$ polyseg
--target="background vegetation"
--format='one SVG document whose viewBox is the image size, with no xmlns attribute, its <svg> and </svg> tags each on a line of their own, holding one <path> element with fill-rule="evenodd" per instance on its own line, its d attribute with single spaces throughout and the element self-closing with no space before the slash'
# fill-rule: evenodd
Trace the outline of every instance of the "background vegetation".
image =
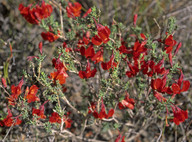
<svg viewBox="0 0 192 142">
<path fill-rule="evenodd" d="M 182 42 L 182 46 L 177 56 L 178 61 L 182 65 L 186 80 L 190 80 L 192 85 L 192 59 L 191 61 L 192 53 L 192 1 L 188 0 L 111 0 L 78 0 L 86 10 L 94 5 L 101 10 L 101 17 L 100 21 L 110 25 L 114 22 L 122 22 L 126 27 L 128 31 L 133 20 L 133 15 L 137 13 L 138 17 L 137 25 L 141 26 L 143 29 L 143 33 L 148 33 L 155 37 L 159 37 L 160 32 L 165 32 L 167 27 L 167 21 L 169 17 L 173 16 L 176 18 L 178 27 L 174 34 L 174 40 Z M 20 14 L 18 10 L 18 6 L 23 1 L 17 0 L 12 1 L 10 0 L 0 0 L 0 73 L 0 78 L 4 75 L 5 71 L 8 71 L 8 77 L 10 81 L 8 84 L 17 84 L 21 78 L 23 69 L 30 72 L 29 64 L 26 57 L 34 55 L 38 52 L 38 44 L 41 39 L 40 33 L 43 31 L 40 27 L 33 25 L 27 23 Z M 192 88 L 186 93 L 177 97 L 177 104 L 183 103 L 184 109 L 188 109 L 189 113 L 189 117 L 187 121 L 177 127 L 177 126 L 166 128 L 164 137 L 168 141 L 183 141 L 186 135 L 189 141 L 192 140 Z M 34 138 L 33 140 L 38 137 L 44 141 L 49 141 L 49 139 L 40 134 L 41 130 L 36 129 L 35 136 L 32 127 L 30 129 L 18 126 L 11 131 L 7 139 L 12 141 L 29 140 L 29 138 Z M 158 136 L 159 131 L 155 126 L 151 125 L 145 128 L 140 128 L 135 122 L 135 128 L 134 129 L 137 134 L 132 140 L 137 142 L 144 141 L 153 141 L 154 137 Z M 71 97 L 70 99 L 77 103 L 81 103 L 80 91 L 82 86 L 81 82 L 71 77 L 71 79 L 67 81 L 66 85 L 70 88 Z M 51 66 L 51 60 L 53 56 L 55 47 L 58 46 L 55 43 L 51 44 L 45 42 L 44 47 L 48 49 L 43 51 L 49 56 L 43 66 L 48 70 Z M 6 107 L 6 102 L 0 101 L 0 119 L 6 112 L 2 109 Z M 10 54 L 10 50 L 7 46 L 10 42 L 13 46 L 13 58 L 9 61 Z M 6 128 L 0 128 L 0 140 L 6 134 L 7 130 Z M 2 101 L 5 96 L 1 89 L 0 92 L 0 99 Z M 87 130 L 87 136 L 92 132 Z M 27 4 L 29 2 L 24 0 L 23 3 Z"/>
</svg>

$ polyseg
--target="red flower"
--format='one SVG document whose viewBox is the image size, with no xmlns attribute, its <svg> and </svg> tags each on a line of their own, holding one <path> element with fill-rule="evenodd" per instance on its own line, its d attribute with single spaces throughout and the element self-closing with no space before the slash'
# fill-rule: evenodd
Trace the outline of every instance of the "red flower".
<svg viewBox="0 0 192 142">
<path fill-rule="evenodd" d="M 7 87 L 6 79 L 2 77 L 1 79 L 2 83 L 5 88 Z"/>
<path fill-rule="evenodd" d="M 14 119 L 16 120 L 14 120 L 10 109 L 8 107 L 8 113 L 7 117 L 0 121 L 0 126 L 4 126 L 11 127 L 13 124 L 13 126 L 21 124 L 22 121 L 18 118 L 18 116 Z"/>
<path fill-rule="evenodd" d="M 153 95 L 157 98 L 158 101 L 162 102 L 166 102 L 168 100 L 165 98 L 159 93 L 155 91 L 154 91 Z"/>
<path fill-rule="evenodd" d="M 96 35 L 92 38 L 92 42 L 93 44 L 98 46 L 102 44 L 102 43 L 106 43 L 110 40 L 109 37 L 110 33 L 111 33 L 110 29 L 106 26 L 102 26 L 101 24 L 97 24 L 95 20 L 95 22 L 97 27 L 98 35 Z"/>
<path fill-rule="evenodd" d="M 31 9 L 32 4 L 31 6 L 31 4 L 26 7 L 25 8 L 22 3 L 21 5 L 20 3 L 19 8 L 20 13 L 29 23 L 34 24 L 39 24 L 41 20 L 50 16 L 53 10 L 51 5 L 47 4 L 46 5 L 44 1 L 43 0 L 41 6 L 37 5 L 33 8 Z"/>
<path fill-rule="evenodd" d="M 28 86 L 25 92 L 26 92 L 26 99 L 28 100 L 28 104 L 29 103 L 37 101 L 41 101 L 40 100 L 36 95 L 38 91 L 38 87 L 35 85 L 31 86 L 29 90 Z"/>
<path fill-rule="evenodd" d="M 72 48 L 68 48 L 67 43 L 65 42 L 63 42 L 63 49 L 65 49 L 65 52 L 71 52 L 73 49 Z M 74 50 L 74 51 L 75 51 L 76 50 Z"/>
<path fill-rule="evenodd" d="M 39 44 L 39 49 L 41 56 L 42 54 L 42 49 L 43 43 L 41 41 Z"/>
<path fill-rule="evenodd" d="M 121 142 L 125 142 L 124 138 L 125 140 L 125 136 L 121 137 L 123 136 L 119 133 L 118 137 L 115 139 L 115 142 L 119 142 L 121 138 L 122 138 Z"/>
<path fill-rule="evenodd" d="M 28 61 L 32 61 L 33 58 L 37 58 L 38 59 L 40 57 L 36 56 L 28 56 L 27 59 Z"/>
<path fill-rule="evenodd" d="M 176 125 L 178 125 L 183 122 L 186 120 L 184 119 L 188 119 L 188 111 L 186 110 L 187 111 L 182 110 L 178 107 L 174 106 L 170 106 L 172 107 L 172 110 L 174 114 L 174 118 L 169 121 L 173 121 Z"/>
<path fill-rule="evenodd" d="M 164 75 L 162 79 L 158 78 L 156 79 L 152 79 L 151 84 L 152 89 L 159 91 L 157 92 L 172 94 L 173 93 L 171 89 L 171 88 L 166 86 L 166 80 L 168 72 L 168 70 Z"/>
<path fill-rule="evenodd" d="M 137 18 L 137 14 L 134 15 L 134 19 L 133 22 L 134 20 L 133 25 L 136 26 Z"/>
<path fill-rule="evenodd" d="M 174 57 L 178 52 L 178 51 L 182 45 L 182 43 L 180 41 L 176 48 L 174 52 L 174 56 L 173 54 Z"/>
<path fill-rule="evenodd" d="M 127 63 L 129 67 L 130 71 L 127 71 L 126 74 L 128 77 L 133 77 L 139 72 L 138 63 L 135 59 L 134 64 L 135 65 L 131 65 L 131 64 L 128 60 Z"/>
<path fill-rule="evenodd" d="M 49 42 L 53 42 L 59 38 L 59 37 L 51 32 L 45 32 L 47 33 L 43 32 L 42 31 L 41 35 L 44 40 L 48 40 Z"/>
<path fill-rule="evenodd" d="M 89 41 L 90 39 L 86 37 L 83 37 L 83 40 L 84 44 L 88 45 L 89 43 Z"/>
<path fill-rule="evenodd" d="M 40 107 L 39 109 L 33 108 L 32 110 L 32 114 L 33 116 L 36 115 L 38 116 L 38 120 L 41 119 L 45 119 L 46 117 L 44 114 L 44 108 L 45 110 L 44 105 L 49 101 L 45 101 Z"/>
<path fill-rule="evenodd" d="M 72 120 L 68 118 L 70 113 L 71 112 L 67 112 L 67 114 L 63 116 L 63 120 L 65 124 L 65 129 L 72 127 L 71 126 Z"/>
<path fill-rule="evenodd" d="M 166 45 L 164 49 L 165 49 L 167 54 L 171 52 L 173 48 L 173 45 L 174 47 L 177 43 L 174 39 L 173 41 L 173 37 L 174 36 L 170 35 L 165 39 L 165 45 Z"/>
<path fill-rule="evenodd" d="M 125 47 L 125 42 L 122 42 L 121 45 L 118 50 L 120 51 L 120 53 L 128 54 L 132 53 L 132 49 L 130 48 L 131 49 L 127 49 L 126 45 Z"/>
<path fill-rule="evenodd" d="M 69 2 L 67 7 L 66 8 L 67 14 L 69 18 L 79 17 L 81 12 L 81 9 L 82 7 L 80 3 L 76 2 L 73 4 L 70 2 Z"/>
<path fill-rule="evenodd" d="M 16 86 L 12 85 L 11 88 L 11 93 L 17 96 L 18 97 L 21 93 L 21 91 L 22 93 L 21 88 L 23 84 L 23 79 L 19 82 L 18 86 Z"/>
<path fill-rule="evenodd" d="M 59 70 L 63 68 L 66 70 L 68 69 L 66 67 L 60 59 L 59 59 L 61 54 L 60 54 L 58 58 L 58 59 L 53 58 L 52 61 L 52 63 L 55 69 Z"/>
<path fill-rule="evenodd" d="M 92 62 L 93 60 L 95 64 L 101 62 L 103 62 L 103 50 L 100 50 L 91 58 Z"/>
<path fill-rule="evenodd" d="M 86 50 L 84 46 L 81 46 L 80 51 L 81 55 L 86 57 L 87 58 L 92 58 L 95 54 L 95 53 L 94 49 L 92 45 L 90 45 Z"/>
<path fill-rule="evenodd" d="M 67 79 L 68 75 L 63 67 L 62 69 L 55 71 L 57 72 L 50 73 L 50 78 L 54 80 L 54 84 L 56 83 L 56 79 L 57 81 L 58 79 L 60 84 L 64 84 L 66 81 L 66 77 Z"/>
<path fill-rule="evenodd" d="M 61 118 L 58 113 L 54 112 L 53 112 L 50 117 L 49 120 L 50 123 L 57 123 L 61 124 Z M 72 127 L 71 126 L 72 120 L 68 118 L 69 113 L 68 111 L 67 115 L 64 115 L 63 120 L 65 124 L 65 129 Z"/>
<path fill-rule="evenodd" d="M 182 70 L 180 69 L 181 74 L 179 79 L 178 79 L 177 83 L 173 83 L 171 87 L 174 94 L 181 94 L 179 93 L 184 92 L 188 90 L 190 86 L 190 82 L 188 80 L 184 80 L 183 82 L 183 78 L 184 76 Z M 181 86 L 182 84 L 182 88 Z"/>
<path fill-rule="evenodd" d="M 142 61 L 142 63 L 141 67 L 143 74 L 147 74 L 149 77 L 153 77 L 151 76 L 156 73 L 158 74 L 162 74 L 161 75 L 165 73 L 165 71 L 166 71 L 164 67 L 161 68 L 161 67 L 164 62 L 164 57 L 156 66 L 155 63 L 153 60 L 147 61 L 149 62 Z"/>
<path fill-rule="evenodd" d="M 92 42 L 93 44 L 98 46 L 102 44 L 102 39 L 97 35 L 96 35 L 92 38 Z"/>
<path fill-rule="evenodd" d="M 90 32 L 88 30 L 84 36 L 83 34 L 83 40 L 81 39 L 79 39 L 77 46 L 78 47 L 80 47 L 84 45 L 88 45 L 90 41 Z"/>
<path fill-rule="evenodd" d="M 108 118 L 113 116 L 114 112 L 114 109 L 110 109 L 108 113 L 109 114 L 106 114 L 105 107 L 104 102 L 103 104 L 103 99 L 101 99 L 101 109 L 99 113 L 96 111 L 96 107 L 94 105 L 96 104 L 92 103 L 93 106 L 89 107 L 89 113 L 93 112 L 92 113 L 95 118 L 103 119 L 104 118 L 108 119 Z"/>
<path fill-rule="evenodd" d="M 143 53 L 143 58 L 145 54 L 148 54 L 146 53 L 147 49 L 145 46 L 147 42 L 147 40 L 142 41 L 141 44 L 137 39 L 136 41 L 133 48 L 133 56 L 134 60 L 136 60 L 140 58 L 141 53 Z M 143 37 L 141 38 L 145 38 L 144 37 L 142 34 Z"/>
<path fill-rule="evenodd" d="M 110 60 L 107 62 L 103 62 L 101 63 L 101 67 L 105 70 L 109 70 L 109 69 L 117 66 L 117 64 L 118 63 L 114 62 L 114 58 L 115 58 L 113 54 L 112 53 Z"/>
<path fill-rule="evenodd" d="M 23 78 L 19 83 L 19 85 L 17 86 L 12 85 L 11 87 L 11 91 L 12 95 L 8 98 L 8 101 L 10 105 L 15 105 L 16 101 L 18 98 L 18 97 L 22 92 L 21 88 L 23 84 Z"/>
<path fill-rule="evenodd" d="M 60 84 L 64 84 L 66 80 L 66 79 L 68 76 L 68 74 L 66 72 L 67 69 L 64 64 L 60 61 L 59 57 L 62 55 L 60 54 L 58 58 L 59 59 L 55 59 L 55 57 L 52 61 L 53 65 L 57 71 L 52 73 L 51 72 L 49 78 L 54 80 L 54 84 L 56 84 L 56 80 L 60 80 L 59 81 Z"/>
<path fill-rule="evenodd" d="M 92 10 L 90 7 L 85 14 L 84 13 L 83 18 L 87 17 L 89 13 L 90 14 Z"/>
<path fill-rule="evenodd" d="M 91 102 L 91 106 L 87 108 L 89 109 L 88 114 L 90 114 L 96 110 L 96 103 L 95 102 Z"/>
<path fill-rule="evenodd" d="M 87 78 L 94 77 L 97 71 L 95 67 L 92 71 L 90 68 L 90 64 L 89 60 L 87 60 L 87 64 L 86 71 L 79 71 L 79 74 L 80 78 L 85 79 L 83 78 Z"/>
<path fill-rule="evenodd" d="M 118 103 L 119 109 L 126 109 L 124 108 L 134 109 L 135 100 L 131 98 L 129 98 L 129 95 L 126 91 L 126 95 L 124 99 L 123 101 L 122 99 L 122 101 Z"/>
<path fill-rule="evenodd" d="M 59 123 L 60 125 L 61 121 L 61 118 L 58 113 L 54 112 L 53 112 L 49 118 L 49 122 L 52 123 Z"/>
</svg>

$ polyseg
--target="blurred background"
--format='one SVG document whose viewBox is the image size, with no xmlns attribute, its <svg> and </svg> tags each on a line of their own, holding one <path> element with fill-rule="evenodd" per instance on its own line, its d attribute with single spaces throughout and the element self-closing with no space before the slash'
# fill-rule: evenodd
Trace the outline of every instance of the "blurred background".
<svg viewBox="0 0 192 142">
<path fill-rule="evenodd" d="M 138 14 L 138 18 L 137 25 L 143 28 L 143 33 L 148 33 L 155 37 L 158 36 L 159 28 L 157 22 L 164 33 L 167 27 L 167 22 L 168 18 L 172 16 L 176 18 L 177 22 L 177 29 L 174 33 L 174 39 L 179 42 L 182 42 L 182 46 L 179 51 L 176 58 L 179 62 L 183 68 L 183 71 L 185 76 L 184 80 L 190 80 L 192 85 L 192 0 L 123 0 L 76 0 L 86 9 L 95 6 L 101 11 L 101 15 L 100 22 L 105 23 L 111 25 L 113 21 L 121 22 L 128 28 L 132 25 L 133 19 L 133 14 Z M 7 64 L 7 69 L 8 69 L 10 84 L 17 84 L 22 77 L 22 71 L 25 70 L 30 71 L 29 64 L 26 57 L 37 55 L 39 51 L 38 46 L 39 42 L 42 41 L 40 34 L 43 30 L 39 26 L 28 24 L 20 14 L 18 10 L 18 7 L 21 2 L 28 4 L 34 0 L 25 1 L 17 0 L 0 0 L 0 78 L 4 75 L 3 70 Z M 190 87 L 190 90 L 177 98 L 179 103 L 183 103 L 185 109 L 189 109 L 189 118 L 186 123 L 185 122 L 180 130 L 189 132 L 190 137 L 192 142 L 192 90 Z M 55 43 L 44 43 L 44 53 L 48 54 L 47 62 L 44 62 L 43 66 L 49 68 L 51 65 L 51 61 L 54 51 Z M 3 112 L 3 108 L 5 108 L 7 104 L 3 101 L 0 101 L 0 115 L 2 116 Z M 7 59 L 10 57 L 10 51 L 8 43 L 12 43 L 13 53 L 13 58 L 10 60 Z M 169 131 L 170 138 L 166 139 L 169 141 L 173 141 L 174 137 L 174 131 L 172 132 Z M 0 100 L 3 100 L 4 96 L 1 89 L 0 91 Z M 183 134 L 178 132 L 178 140 L 182 140 L 181 139 Z M 2 128 L 0 128 L 0 134 L 4 135 Z M 146 141 L 150 140 L 146 136 Z M 70 1 L 74 3 L 74 0 Z M 47 47 L 50 50 L 46 50 Z M 57 11 L 56 9 L 53 10 Z"/>
</svg>

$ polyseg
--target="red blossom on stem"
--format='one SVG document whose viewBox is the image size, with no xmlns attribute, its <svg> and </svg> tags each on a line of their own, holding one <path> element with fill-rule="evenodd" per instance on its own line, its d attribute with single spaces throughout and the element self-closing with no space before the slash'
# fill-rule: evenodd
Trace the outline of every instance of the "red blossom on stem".
<svg viewBox="0 0 192 142">
<path fill-rule="evenodd" d="M 8 99 L 9 104 L 14 106 L 16 104 L 16 100 L 17 100 L 19 96 L 22 92 L 21 88 L 23 84 L 23 79 L 19 82 L 18 86 L 12 85 L 11 88 L 11 93 L 12 93 L 10 97 Z"/>
<path fill-rule="evenodd" d="M 7 87 L 6 79 L 2 77 L 1 80 L 4 87 L 4 88 L 8 88 Z"/>
<path fill-rule="evenodd" d="M 33 58 L 37 58 L 38 59 L 40 57 L 36 56 L 28 56 L 27 59 L 28 61 L 32 61 Z"/>
<path fill-rule="evenodd" d="M 135 60 L 139 59 L 140 55 L 142 54 L 140 53 L 143 53 L 143 57 L 144 59 L 144 55 L 147 54 L 147 48 L 145 46 L 147 42 L 147 40 L 142 41 L 141 44 L 137 39 L 136 41 L 133 48 L 133 54 L 132 52 L 133 56 L 134 61 Z"/>
<path fill-rule="evenodd" d="M 102 66 L 103 70 L 109 70 L 109 69 L 117 66 L 117 63 L 115 62 L 114 61 L 115 58 L 113 54 L 112 53 L 110 60 L 107 62 L 102 62 L 101 64 L 101 68 Z"/>
<path fill-rule="evenodd" d="M 94 61 L 95 64 L 101 62 L 103 62 L 103 49 L 100 50 L 96 53 L 95 54 L 91 59 L 93 61 Z"/>
<path fill-rule="evenodd" d="M 14 125 L 13 126 L 21 124 L 22 121 L 19 119 L 19 116 L 15 117 L 15 119 L 13 119 L 13 116 L 10 109 L 8 107 L 7 110 L 8 108 L 8 113 L 7 117 L 0 121 L 0 126 L 12 127 L 10 126 Z"/>
<path fill-rule="evenodd" d="M 101 108 L 100 112 L 97 112 L 96 108 L 95 104 L 96 105 L 95 103 L 90 104 L 93 106 L 89 107 L 89 112 L 87 113 L 92 113 L 95 118 L 103 119 L 104 118 L 108 119 L 108 118 L 112 117 L 114 113 L 114 109 L 110 109 L 108 113 L 109 114 L 106 114 L 105 107 L 104 102 L 103 104 L 103 99 L 101 99 Z"/>
<path fill-rule="evenodd" d="M 152 79 L 151 84 L 152 89 L 156 90 L 161 93 L 165 93 L 172 94 L 173 93 L 170 87 L 166 86 L 167 79 L 167 75 L 169 71 L 166 71 L 164 74 L 163 78 L 162 79 L 158 78 L 156 79 Z"/>
<path fill-rule="evenodd" d="M 39 44 L 39 49 L 41 56 L 42 54 L 42 47 L 43 45 L 42 40 Z"/>
<path fill-rule="evenodd" d="M 38 87 L 36 85 L 32 85 L 30 88 L 30 90 L 27 86 L 25 93 L 26 93 L 25 99 L 26 98 L 28 102 L 29 103 L 37 101 L 41 101 L 40 100 L 36 95 L 38 91 Z"/>
<path fill-rule="evenodd" d="M 182 43 L 180 41 L 176 48 L 174 52 L 174 56 L 173 54 L 174 57 L 178 52 L 180 48 L 182 45 Z"/>
<path fill-rule="evenodd" d="M 97 24 L 96 20 L 94 18 L 94 22 L 95 21 L 98 33 L 98 35 L 96 35 L 92 38 L 92 42 L 93 44 L 98 46 L 102 44 L 102 43 L 106 43 L 110 40 L 109 37 L 110 33 L 111 33 L 110 29 L 106 26 L 100 25 L 102 24 Z"/>
<path fill-rule="evenodd" d="M 83 16 L 83 18 L 85 18 L 89 15 L 87 14 L 90 14 L 92 10 L 90 7 Z"/>
<path fill-rule="evenodd" d="M 84 46 L 81 46 L 80 51 L 81 55 L 86 57 L 87 58 L 91 58 L 95 55 L 95 51 L 94 50 L 93 45 L 90 45 L 86 50 Z"/>
<path fill-rule="evenodd" d="M 55 33 L 49 32 L 42 32 L 41 35 L 44 40 L 48 40 L 49 42 L 53 42 L 59 38 L 58 35 L 53 34 Z"/>
<path fill-rule="evenodd" d="M 59 123 L 60 125 L 61 121 L 61 118 L 59 114 L 55 112 L 53 112 L 49 118 L 49 122 L 52 123 Z"/>
<path fill-rule="evenodd" d="M 54 80 L 54 84 L 56 84 L 56 80 L 60 80 L 59 81 L 60 84 L 64 84 L 66 81 L 66 77 L 67 79 L 68 75 L 63 67 L 62 69 L 55 71 L 57 72 L 50 73 L 50 78 Z"/>
<path fill-rule="evenodd" d="M 141 69 L 144 75 L 145 74 L 146 74 L 150 77 L 152 77 L 152 75 L 158 73 L 156 74 L 160 74 L 163 75 L 166 71 L 164 67 L 161 68 L 161 66 L 162 66 L 164 62 L 164 57 L 156 66 L 155 63 L 153 60 L 149 60 L 148 62 L 142 61 Z"/>
<path fill-rule="evenodd" d="M 136 26 L 137 18 L 137 16 L 139 15 L 135 14 L 133 20 L 133 25 Z"/>
<path fill-rule="evenodd" d="M 80 69 L 79 73 L 79 77 L 83 79 L 86 78 L 86 79 L 89 78 L 94 77 L 97 71 L 95 67 L 93 70 L 91 70 L 90 65 L 90 63 L 88 59 L 87 62 L 86 71 L 81 71 Z"/>
<path fill-rule="evenodd" d="M 129 49 L 125 46 L 125 42 L 121 42 L 121 45 L 118 50 L 119 50 L 122 55 L 122 53 L 127 54 L 131 54 L 132 53 L 132 49 L 131 48 Z"/>
<path fill-rule="evenodd" d="M 179 93 L 184 92 L 188 90 L 190 86 L 190 82 L 187 80 L 183 80 L 184 76 L 182 71 L 180 68 L 180 73 L 181 73 L 180 77 L 175 84 L 174 82 L 171 87 L 174 94 L 181 94 Z"/>
<path fill-rule="evenodd" d="M 125 136 L 122 137 L 122 135 L 119 133 L 118 137 L 115 139 L 115 142 L 125 142 Z M 121 138 L 123 138 L 121 139 Z M 121 141 L 120 141 L 121 140 Z"/>
<path fill-rule="evenodd" d="M 49 101 L 45 101 L 40 107 L 39 109 L 33 108 L 32 109 L 32 114 L 33 116 L 36 115 L 38 116 L 38 120 L 41 119 L 45 119 L 46 117 L 44 114 L 45 107 L 43 106 Z"/>
<path fill-rule="evenodd" d="M 158 101 L 162 102 L 166 102 L 168 100 L 165 98 L 159 93 L 155 91 L 153 91 L 153 95 L 157 98 Z"/>
<path fill-rule="evenodd" d="M 59 114 L 55 112 L 53 112 L 49 118 L 49 122 L 52 123 L 57 123 L 61 124 L 61 118 Z M 72 127 L 71 126 L 72 120 L 68 118 L 69 113 L 68 111 L 67 115 L 65 115 L 63 116 L 63 120 L 65 124 L 65 129 Z"/>
<path fill-rule="evenodd" d="M 73 18 L 78 17 L 80 16 L 81 12 L 82 5 L 80 3 L 76 2 L 72 4 L 73 3 L 69 2 L 67 7 L 66 8 L 67 14 L 69 18 Z"/>
<path fill-rule="evenodd" d="M 59 58 L 57 59 L 54 58 L 52 61 L 53 65 L 57 71 L 55 72 L 50 73 L 49 79 L 50 78 L 51 79 L 53 79 L 55 85 L 56 83 L 56 82 L 58 79 L 60 84 L 64 84 L 66 80 L 66 79 L 68 76 L 68 74 L 66 72 L 67 68 L 65 66 L 60 60 Z"/>
<path fill-rule="evenodd" d="M 24 4 L 20 4 L 19 7 L 20 14 L 27 20 L 25 21 L 27 21 L 32 24 L 38 24 L 42 21 L 41 20 L 46 18 L 50 16 L 53 10 L 51 5 L 47 4 L 46 5 L 44 1 L 43 0 L 41 5 L 40 7 L 37 3 L 35 6 L 35 7 L 31 9 L 32 5 L 33 4 L 31 4 L 26 7 L 22 5 Z"/>
<path fill-rule="evenodd" d="M 178 125 L 183 122 L 187 119 L 188 119 L 188 111 L 187 110 L 185 111 L 176 106 L 171 106 L 172 110 L 174 114 L 174 118 L 169 121 L 171 121 L 175 123 L 177 125 Z"/>
<path fill-rule="evenodd" d="M 178 43 L 174 40 L 173 41 L 173 36 L 171 35 L 169 35 L 165 40 L 164 44 L 165 42 L 165 48 L 163 49 L 165 49 L 167 54 L 172 52 L 173 46 L 174 46 Z"/>
<path fill-rule="evenodd" d="M 134 109 L 135 101 L 134 99 L 130 98 L 129 99 L 129 95 L 126 91 L 126 95 L 124 99 L 123 101 L 122 99 L 122 101 L 118 103 L 119 109 L 126 109 L 124 108 Z"/>
<path fill-rule="evenodd" d="M 128 60 L 127 63 L 129 67 L 130 71 L 127 71 L 126 74 L 129 78 L 132 77 L 136 76 L 139 71 L 138 64 L 138 62 L 136 61 L 134 61 L 134 65 L 131 65 L 131 64 Z"/>
</svg>

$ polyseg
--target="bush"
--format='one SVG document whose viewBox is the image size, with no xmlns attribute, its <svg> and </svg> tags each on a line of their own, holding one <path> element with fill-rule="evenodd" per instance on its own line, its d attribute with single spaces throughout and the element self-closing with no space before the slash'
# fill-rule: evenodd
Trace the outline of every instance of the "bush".
<svg viewBox="0 0 192 142">
<path fill-rule="evenodd" d="M 18 85 L 7 85 L 8 77 L 7 67 L 5 69 L 1 87 L 7 96 L 5 100 L 7 103 L 7 113 L 0 122 L 1 127 L 10 127 L 3 139 L 4 141 L 14 125 L 15 128 L 29 126 L 28 130 L 32 128 L 36 128 L 31 132 L 40 139 L 48 137 L 49 141 L 58 140 L 70 140 L 75 139 L 79 141 L 107 141 L 111 140 L 120 141 L 131 141 L 141 134 L 143 130 L 156 129 L 158 135 L 154 136 L 157 141 L 163 138 L 164 133 L 167 128 L 183 123 L 188 117 L 188 113 L 187 109 L 181 109 L 182 106 L 176 103 L 174 98 L 183 92 L 188 91 L 190 84 L 189 80 L 185 80 L 181 67 L 177 62 L 176 57 L 178 51 L 182 46 L 181 42 L 174 40 L 173 34 L 176 29 L 175 18 L 170 18 L 167 27 L 166 33 L 160 32 L 160 37 L 155 38 L 148 34 L 142 33 L 142 28 L 137 25 L 137 13 L 133 17 L 133 26 L 129 28 L 122 24 L 114 21 L 110 26 L 104 24 L 100 24 L 99 20 L 100 16 L 100 11 L 94 7 L 86 10 L 77 2 L 72 3 L 64 1 L 60 3 L 53 1 L 29 4 L 27 7 L 20 3 L 19 8 L 20 13 L 27 22 L 40 27 L 45 30 L 41 35 L 43 41 L 39 41 L 39 51 L 38 55 L 29 56 L 27 59 L 30 63 L 30 71 L 23 71 L 23 76 Z M 51 44 L 54 49 L 54 55 L 52 55 L 52 71 L 43 63 L 47 61 L 45 52 L 47 44 Z M 73 84 L 77 83 L 76 87 L 79 87 L 79 93 L 72 97 L 70 92 L 74 91 Z M 10 51 L 12 52 L 12 45 L 9 43 Z M 59 16 L 59 21 L 55 20 L 57 15 Z M 7 65 L 12 57 L 11 53 Z M 38 132 L 43 133 L 37 135 Z M 159 26 L 156 20 L 156 24 Z"/>
</svg>

